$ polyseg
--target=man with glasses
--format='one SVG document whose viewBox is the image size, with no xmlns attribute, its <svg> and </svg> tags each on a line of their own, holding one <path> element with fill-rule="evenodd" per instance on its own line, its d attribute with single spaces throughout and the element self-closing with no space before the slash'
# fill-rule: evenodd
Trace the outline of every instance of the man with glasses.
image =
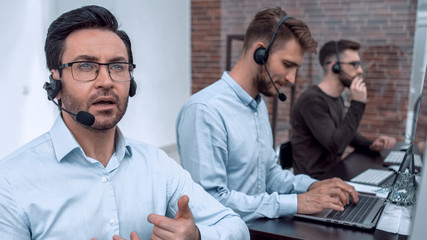
<svg viewBox="0 0 427 240">
<path fill-rule="evenodd" d="M 293 107 L 292 124 L 292 146 L 294 173 L 304 173 L 317 178 L 340 161 L 345 150 L 348 145 L 361 149 L 376 151 L 392 148 L 396 141 L 393 137 L 380 136 L 373 141 L 366 138 L 357 132 L 367 101 L 367 89 L 363 77 L 363 71 L 358 51 L 360 47 L 359 43 L 347 40 L 328 41 L 319 51 L 319 61 L 325 73 L 323 80 L 317 85 L 311 87 L 301 94 Z M 350 106 L 346 109 L 341 95 L 347 87 L 349 90 Z"/>
<path fill-rule="evenodd" d="M 0 239 L 26 240 L 31 239 L 123 239 L 119 236 L 128 237 L 132 240 L 147 239 L 249 239 L 248 229 L 239 216 L 230 209 L 223 206 L 192 180 L 189 174 L 158 148 L 126 138 L 117 126 L 126 111 L 129 97 L 135 95 L 136 85 L 132 73 L 136 66 L 133 62 L 130 39 L 124 31 L 118 30 L 118 21 L 107 9 L 96 6 L 86 6 L 63 14 L 50 25 L 45 44 L 47 64 L 51 74 L 50 81 L 44 85 L 50 99 L 62 110 L 50 131 L 34 140 L 0 161 Z"/>
</svg>

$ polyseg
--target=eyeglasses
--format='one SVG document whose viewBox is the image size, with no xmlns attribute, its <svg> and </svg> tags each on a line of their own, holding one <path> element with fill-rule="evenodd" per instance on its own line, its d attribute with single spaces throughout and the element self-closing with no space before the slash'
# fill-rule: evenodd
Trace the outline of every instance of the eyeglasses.
<svg viewBox="0 0 427 240">
<path fill-rule="evenodd" d="M 133 71 L 136 66 L 135 64 L 123 62 L 105 63 L 101 63 L 85 61 L 76 61 L 74 62 L 66 63 L 59 66 L 58 69 L 61 70 L 67 67 L 71 67 L 71 72 L 74 79 L 78 81 L 92 81 L 96 79 L 99 73 L 100 65 L 106 65 L 108 69 L 109 74 L 112 80 L 120 82 L 127 82 L 131 80 L 133 75 Z"/>
<path fill-rule="evenodd" d="M 345 64 L 352 65 L 355 70 L 356 70 L 360 67 L 358 66 L 361 66 L 361 62 L 359 61 L 354 61 L 350 62 L 338 62 L 341 64 Z"/>
<path fill-rule="evenodd" d="M 359 61 L 352 61 L 350 62 L 337 62 L 340 64 L 345 64 L 352 65 L 355 70 L 356 70 L 363 64 Z M 328 64 L 332 63 L 333 62 L 329 61 L 327 62 L 325 63 Z"/>
</svg>

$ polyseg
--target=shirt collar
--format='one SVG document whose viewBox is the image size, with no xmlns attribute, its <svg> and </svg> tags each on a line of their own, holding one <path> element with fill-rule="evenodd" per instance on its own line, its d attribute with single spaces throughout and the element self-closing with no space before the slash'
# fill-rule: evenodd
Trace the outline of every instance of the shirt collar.
<svg viewBox="0 0 427 240">
<path fill-rule="evenodd" d="M 261 96 L 258 94 L 255 99 L 250 96 L 229 74 L 229 72 L 225 71 L 222 76 L 222 78 L 233 90 L 242 102 L 243 104 L 248 105 L 256 109 L 261 100 Z"/>
<path fill-rule="evenodd" d="M 119 128 L 117 126 L 116 131 L 116 151 L 115 153 L 120 162 L 125 156 L 132 157 L 132 150 L 131 146 L 127 141 L 125 137 Z"/>
<path fill-rule="evenodd" d="M 82 156 L 86 157 L 82 149 L 66 125 L 62 118 L 60 114 L 59 114 L 49 133 L 52 140 L 52 142 L 57 161 L 60 162 L 70 153 L 74 151 L 80 151 Z M 132 157 L 132 151 L 131 146 L 127 143 L 126 139 L 122 133 L 119 128 L 117 128 L 116 135 L 116 150 L 115 155 L 120 161 L 126 156 Z"/>
</svg>

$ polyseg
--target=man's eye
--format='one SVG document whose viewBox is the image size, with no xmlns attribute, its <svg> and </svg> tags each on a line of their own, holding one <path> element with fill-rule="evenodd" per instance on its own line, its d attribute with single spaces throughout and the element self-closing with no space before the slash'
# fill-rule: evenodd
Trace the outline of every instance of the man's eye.
<svg viewBox="0 0 427 240">
<path fill-rule="evenodd" d="M 351 65 L 355 68 L 359 67 L 361 64 L 360 62 L 350 62 Z"/>
<path fill-rule="evenodd" d="M 86 62 L 82 63 L 79 63 L 77 67 L 79 68 L 77 69 L 84 71 L 88 71 L 94 69 L 96 69 L 95 65 L 91 63 L 87 63 Z"/>
<path fill-rule="evenodd" d="M 123 71 L 125 68 L 123 64 L 111 64 L 110 67 L 111 70 L 118 71 Z"/>
<path fill-rule="evenodd" d="M 289 68 L 293 67 L 293 64 L 287 63 L 283 63 L 283 64 L 285 68 Z"/>
</svg>

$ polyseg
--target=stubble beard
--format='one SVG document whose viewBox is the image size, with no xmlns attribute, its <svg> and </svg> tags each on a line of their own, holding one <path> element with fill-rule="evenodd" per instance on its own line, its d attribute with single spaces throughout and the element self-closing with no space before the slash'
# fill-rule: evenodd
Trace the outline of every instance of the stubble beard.
<svg viewBox="0 0 427 240">
<path fill-rule="evenodd" d="M 259 66 L 258 70 L 254 78 L 254 83 L 257 90 L 258 88 L 258 92 L 268 97 L 270 97 L 275 96 L 269 90 L 271 89 L 272 85 L 272 84 L 263 66 Z"/>
<path fill-rule="evenodd" d="M 98 112 L 93 125 L 91 126 L 87 126 L 80 123 L 80 124 L 88 129 L 96 131 L 103 131 L 111 129 L 115 127 L 125 114 L 127 108 L 128 102 L 128 98 L 122 103 L 117 95 L 111 91 L 98 92 L 87 100 L 86 104 L 82 104 L 75 98 L 70 94 L 63 90 L 61 101 L 64 108 L 73 113 L 77 113 L 80 111 L 88 111 L 91 104 L 95 99 L 101 96 L 114 96 L 118 110 L 118 111 L 115 115 L 113 111 L 109 110 Z M 72 120 L 77 121 L 74 115 Z"/>
</svg>

